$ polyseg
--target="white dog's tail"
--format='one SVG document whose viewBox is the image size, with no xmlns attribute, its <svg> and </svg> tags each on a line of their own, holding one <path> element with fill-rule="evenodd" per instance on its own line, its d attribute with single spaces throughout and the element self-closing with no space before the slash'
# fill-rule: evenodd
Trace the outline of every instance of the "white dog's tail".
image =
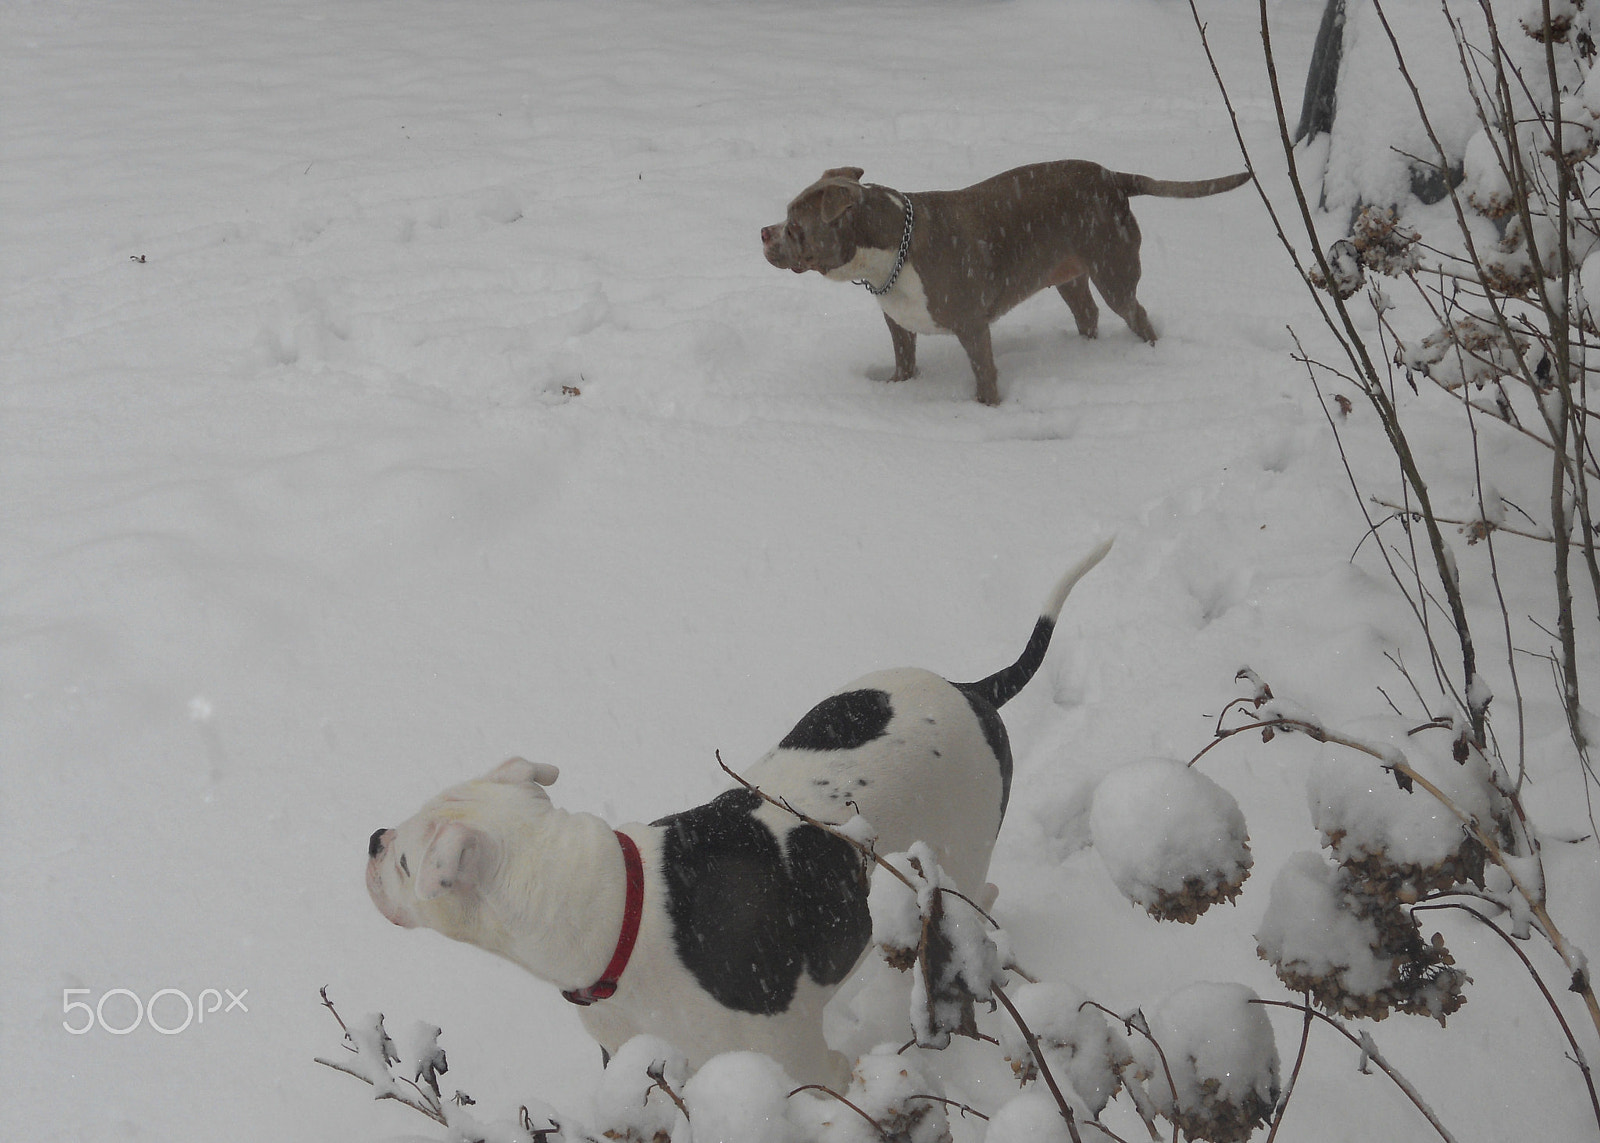
<svg viewBox="0 0 1600 1143">
<path fill-rule="evenodd" d="M 963 692 L 981 697 L 997 710 L 1021 691 L 1039 669 L 1051 641 L 1056 621 L 1066 599 L 1077 582 L 1100 562 L 1110 550 L 1115 537 L 1104 541 L 1070 569 L 1061 579 L 1045 602 L 1027 645 L 1016 662 L 978 682 L 958 685 Z"/>
</svg>

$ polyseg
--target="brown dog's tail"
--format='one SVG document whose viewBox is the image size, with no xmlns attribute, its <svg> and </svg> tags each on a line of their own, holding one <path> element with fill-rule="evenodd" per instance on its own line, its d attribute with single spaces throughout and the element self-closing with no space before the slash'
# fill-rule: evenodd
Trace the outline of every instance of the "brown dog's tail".
<svg viewBox="0 0 1600 1143">
<path fill-rule="evenodd" d="M 1218 194 L 1234 189 L 1248 181 L 1252 177 L 1249 171 L 1212 179 L 1192 181 L 1177 181 L 1159 180 L 1136 174 L 1118 173 L 1114 176 L 1120 189 L 1129 197 L 1144 195 L 1171 198 L 1197 198 Z"/>
</svg>

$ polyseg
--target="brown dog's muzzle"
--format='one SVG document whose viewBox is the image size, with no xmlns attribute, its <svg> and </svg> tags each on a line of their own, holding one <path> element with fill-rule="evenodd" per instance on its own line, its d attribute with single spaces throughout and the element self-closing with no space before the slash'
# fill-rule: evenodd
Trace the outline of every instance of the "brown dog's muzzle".
<svg viewBox="0 0 1600 1143">
<path fill-rule="evenodd" d="M 797 273 L 803 273 L 808 267 L 802 263 L 794 249 L 789 232 L 789 227 L 787 223 L 766 226 L 762 228 L 761 233 L 764 255 L 769 263 L 780 269 L 787 269 Z"/>
</svg>

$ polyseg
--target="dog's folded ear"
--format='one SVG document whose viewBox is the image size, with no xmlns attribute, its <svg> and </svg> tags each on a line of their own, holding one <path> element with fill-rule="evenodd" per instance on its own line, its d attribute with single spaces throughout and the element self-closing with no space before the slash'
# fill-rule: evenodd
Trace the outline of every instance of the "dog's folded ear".
<svg viewBox="0 0 1600 1143">
<path fill-rule="evenodd" d="M 487 776 L 488 780 L 508 784 L 536 784 L 542 786 L 552 785 L 559 776 L 559 768 L 547 763 L 535 763 L 519 757 L 508 759 Z"/>
<path fill-rule="evenodd" d="M 822 176 L 823 180 L 834 178 L 844 179 L 859 182 L 864 174 L 864 169 L 855 167 L 842 167 L 826 170 Z"/>
<path fill-rule="evenodd" d="M 423 852 L 417 872 L 415 890 L 421 900 L 431 900 L 449 892 L 470 891 L 476 888 L 488 863 L 492 843 L 483 831 L 459 821 L 446 821 L 439 824 Z"/>
<path fill-rule="evenodd" d="M 862 201 L 865 196 L 864 189 L 856 178 L 830 177 L 823 184 L 820 197 L 820 213 L 824 222 L 833 223 L 849 210 Z M 859 175 L 859 169 L 851 168 L 855 172 Z M 829 175 L 837 175 L 836 171 Z"/>
</svg>

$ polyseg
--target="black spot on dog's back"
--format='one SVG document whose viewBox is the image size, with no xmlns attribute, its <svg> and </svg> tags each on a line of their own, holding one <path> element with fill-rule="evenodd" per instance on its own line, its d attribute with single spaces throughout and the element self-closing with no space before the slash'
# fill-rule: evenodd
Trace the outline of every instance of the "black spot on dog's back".
<svg viewBox="0 0 1600 1143">
<path fill-rule="evenodd" d="M 754 814 L 763 801 L 752 791 L 735 789 L 702 806 L 654 823 L 665 828 L 663 868 L 677 956 L 704 990 L 729 1009 L 767 1015 L 784 1012 L 792 1001 L 802 970 L 822 985 L 836 983 L 850 971 L 870 937 L 864 866 L 852 846 L 822 830 L 802 824 L 788 831 L 782 844 Z"/>
<path fill-rule="evenodd" d="M 893 706 L 888 692 L 876 689 L 862 689 L 831 696 L 811 709 L 779 744 L 780 748 L 819 751 L 848 750 L 860 747 L 882 736 L 893 718 Z"/>
</svg>

